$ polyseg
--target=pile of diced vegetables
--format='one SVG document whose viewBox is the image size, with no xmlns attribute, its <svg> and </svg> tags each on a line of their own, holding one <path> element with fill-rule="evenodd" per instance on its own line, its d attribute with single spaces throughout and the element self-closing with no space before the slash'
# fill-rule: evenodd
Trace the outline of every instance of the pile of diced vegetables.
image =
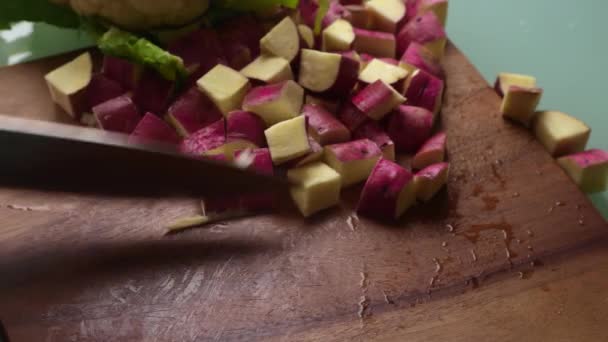
<svg viewBox="0 0 608 342">
<path fill-rule="evenodd" d="M 444 75 L 440 62 L 443 57 L 447 39 L 444 29 L 448 6 L 447 0 L 359 0 L 325 1 L 301 0 L 295 10 L 281 8 L 279 16 L 261 19 L 250 15 L 233 18 L 214 28 L 204 27 L 185 32 L 168 41 L 166 61 L 175 60 L 180 67 L 165 69 L 144 63 L 145 67 L 128 59 L 128 53 L 118 57 L 105 54 L 101 71 L 94 72 L 91 57 L 86 53 L 46 76 L 54 100 L 76 119 L 105 130 L 129 134 L 134 142 L 157 141 L 175 144 L 183 154 L 230 163 L 265 174 L 286 172 L 291 185 L 291 196 L 302 214 L 308 216 L 339 204 L 341 189 L 364 183 L 357 208 L 360 215 L 382 220 L 398 220 L 417 200 L 430 201 L 448 181 L 449 165 L 446 161 L 446 134 L 436 127 L 444 90 Z M 536 134 L 554 155 L 562 156 L 583 150 L 590 131 L 582 123 L 561 113 L 544 111 L 535 122 Z M 504 94 L 503 115 L 530 124 L 541 93 L 531 78 L 512 74 L 503 74 L 496 87 Z M 271 193 L 205 200 L 204 216 L 183 221 L 178 228 L 207 222 L 211 216 L 229 212 L 255 212 L 274 208 L 275 198 Z M 602 178 L 588 173 L 608 172 L 606 152 L 591 151 L 560 159 L 560 163 L 586 188 L 594 190 L 606 185 L 586 180 Z M 119 30 L 112 29 L 100 39 L 130 46 L 140 44 Z M 405 167 L 395 161 L 398 155 L 412 155 L 411 166 Z M 562 119 L 573 121 L 563 129 Z"/>
</svg>

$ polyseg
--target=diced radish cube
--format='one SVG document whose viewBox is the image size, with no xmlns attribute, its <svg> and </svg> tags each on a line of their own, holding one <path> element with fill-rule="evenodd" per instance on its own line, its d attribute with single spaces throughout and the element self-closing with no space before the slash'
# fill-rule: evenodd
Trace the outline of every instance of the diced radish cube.
<svg viewBox="0 0 608 342">
<path fill-rule="evenodd" d="M 266 142 L 264 132 L 265 128 L 265 124 L 261 118 L 255 114 L 244 111 L 236 111 L 228 114 L 226 121 L 227 140 L 239 139 L 251 142 L 257 146 L 260 147 L 266 146 Z"/>
<path fill-rule="evenodd" d="M 530 126 L 532 121 L 535 116 L 536 109 L 541 99 L 543 92 L 542 88 L 524 88 L 515 86 L 511 86 L 504 97 L 499 111 L 502 113 L 503 117 L 511 119 L 521 123 L 526 126 Z"/>
<path fill-rule="evenodd" d="M 324 148 L 313 138 L 309 134 L 308 139 L 311 149 L 309 153 L 299 158 L 295 159 L 291 161 L 287 164 L 288 168 L 300 167 L 304 165 L 308 164 L 322 160 L 324 153 Z"/>
<path fill-rule="evenodd" d="M 93 67 L 91 57 L 89 53 L 85 53 L 66 64 L 61 66 L 47 74 L 45 78 L 48 87 L 53 101 L 74 118 L 79 120 L 83 112 L 85 111 L 88 103 L 86 93 L 86 89 L 91 81 Z"/>
<path fill-rule="evenodd" d="M 446 140 L 447 136 L 444 132 L 440 132 L 432 137 L 428 140 L 424 144 L 418 151 L 414 157 L 412 163 L 412 167 L 419 170 L 431 165 L 443 162 L 445 160 L 446 148 Z"/>
<path fill-rule="evenodd" d="M 439 59 L 435 58 L 428 49 L 416 42 L 412 42 L 402 56 L 400 61 L 402 68 L 411 71 L 416 68 L 423 70 L 441 79 L 444 79 L 444 72 L 440 64 Z"/>
<path fill-rule="evenodd" d="M 338 101 L 331 100 L 310 95 L 306 95 L 305 100 L 305 104 L 321 106 L 322 107 L 331 113 L 336 113 L 338 110 L 339 105 Z"/>
<path fill-rule="evenodd" d="M 448 0 L 418 0 L 417 14 L 422 15 L 428 12 L 434 13 L 443 27 L 447 26 L 446 25 L 448 10 Z"/>
<path fill-rule="evenodd" d="M 331 96 L 339 97 L 348 95 L 351 91 L 356 83 L 359 70 L 359 63 L 353 59 L 345 57 L 339 54 L 322 52 L 307 49 L 303 49 L 301 55 L 299 82 L 303 87 L 313 92 Z"/>
<path fill-rule="evenodd" d="M 534 123 L 534 131 L 537 138 L 545 147 L 552 156 L 558 157 L 584 151 L 591 134 L 591 129 L 583 122 L 565 113 L 556 111 L 544 111 L 537 113 Z"/>
<path fill-rule="evenodd" d="M 384 159 L 380 159 L 372 171 L 363 189 L 358 205 L 357 212 L 361 215 L 382 220 L 392 220 L 400 218 L 416 201 L 416 188 L 413 175 L 407 170 L 392 161 Z"/>
<path fill-rule="evenodd" d="M 301 38 L 306 44 L 306 46 L 302 48 L 314 49 L 315 45 L 315 36 L 313 31 L 309 26 L 305 25 L 298 25 L 298 30 Z"/>
<path fill-rule="evenodd" d="M 380 80 L 378 80 L 367 86 L 355 95 L 352 100 L 353 104 L 360 110 L 369 117 L 374 120 L 379 120 L 403 103 L 405 102 L 405 98 L 402 96 L 389 85 Z"/>
<path fill-rule="evenodd" d="M 373 22 L 372 26 L 377 30 L 391 33 L 395 33 L 400 22 L 404 20 L 406 12 L 406 7 L 402 0 L 371 0 L 366 2 L 366 6 L 370 11 L 373 17 L 372 22 Z"/>
<path fill-rule="evenodd" d="M 369 120 L 369 117 L 354 105 L 350 99 L 342 105 L 338 113 L 338 119 L 352 132 L 354 131 L 364 123 Z"/>
<path fill-rule="evenodd" d="M 290 190 L 291 196 L 301 213 L 306 217 L 325 209 L 338 205 L 340 200 L 341 178 L 339 174 L 327 165 L 321 162 L 316 162 L 299 168 L 288 170 L 288 177 L 290 182 L 297 185 L 292 186 Z"/>
<path fill-rule="evenodd" d="M 162 142 L 172 144 L 179 144 L 180 139 L 174 129 L 157 116 L 151 113 L 147 113 L 140 121 L 129 138 L 129 142 L 134 143 Z"/>
<path fill-rule="evenodd" d="M 338 20 L 344 20 L 350 22 L 352 18 L 351 14 L 343 5 L 336 1 L 330 2 L 330 6 L 325 16 L 322 21 L 322 27 L 327 28 Z"/>
<path fill-rule="evenodd" d="M 105 55 L 103 59 L 102 74 L 111 79 L 121 84 L 124 89 L 134 89 L 141 75 L 142 67 L 134 64 L 126 60 L 108 55 Z"/>
<path fill-rule="evenodd" d="M 349 130 L 338 120 L 330 113 L 321 106 L 311 105 L 305 105 L 302 110 L 302 114 L 308 119 L 308 130 L 312 137 L 322 145 L 335 144 L 349 141 L 351 136 Z"/>
<path fill-rule="evenodd" d="M 359 81 L 360 81 L 366 84 L 371 84 L 379 80 L 383 81 L 387 84 L 401 90 L 403 82 L 404 82 L 408 75 L 409 72 L 400 67 L 377 59 L 374 59 L 366 65 L 359 75 Z"/>
<path fill-rule="evenodd" d="M 368 29 L 372 24 L 372 17 L 371 13 L 368 8 L 360 4 L 354 5 L 346 5 L 345 7 L 351 14 L 351 22 L 353 26 L 357 28 Z"/>
<path fill-rule="evenodd" d="M 253 88 L 246 96 L 243 103 L 243 109 L 253 112 L 261 116 L 269 127 L 279 122 L 293 118 L 300 114 L 300 110 L 303 102 L 304 90 L 301 86 L 291 80 L 285 82 L 264 86 Z"/>
<path fill-rule="evenodd" d="M 402 105 L 391 115 L 388 128 L 388 134 L 396 145 L 397 151 L 407 153 L 415 153 L 427 140 L 431 135 L 434 117 L 433 113 L 424 108 Z"/>
<path fill-rule="evenodd" d="M 311 151 L 311 147 L 308 138 L 306 126 L 306 120 L 304 116 L 297 116 L 297 117 L 276 124 L 265 131 L 266 139 L 271 153 L 272 159 L 275 165 L 279 165 L 307 154 Z"/>
<path fill-rule="evenodd" d="M 176 129 L 181 136 L 186 137 L 221 119 L 223 115 L 209 98 L 196 87 L 192 87 L 175 102 L 168 110 L 167 119 Z"/>
<path fill-rule="evenodd" d="M 536 78 L 531 76 L 518 74 L 508 73 L 499 73 L 495 83 L 494 87 L 499 96 L 503 96 L 507 93 L 508 89 L 512 86 L 516 86 L 524 88 L 536 88 Z"/>
<path fill-rule="evenodd" d="M 120 83 L 111 79 L 107 77 L 102 74 L 95 74 L 92 78 L 86 90 L 87 98 L 88 101 L 87 108 L 91 108 L 109 100 L 115 98 L 124 94 L 126 90 Z"/>
<path fill-rule="evenodd" d="M 169 106 L 172 99 L 175 88 L 175 83 L 162 78 L 159 74 L 152 70 L 149 69 L 144 71 L 134 91 L 133 100 L 135 102 L 142 112 L 151 112 L 157 115 L 163 115 Z"/>
<path fill-rule="evenodd" d="M 368 139 L 372 141 L 381 149 L 383 154 L 383 158 L 394 161 L 395 159 L 395 147 L 393 142 L 390 138 L 387 133 L 385 133 L 379 125 L 375 122 L 370 121 L 364 124 L 360 127 L 352 134 L 355 139 Z"/>
<path fill-rule="evenodd" d="M 271 84 L 273 83 L 277 83 L 293 79 L 293 74 L 289 62 L 285 59 L 281 57 L 263 55 L 260 56 L 240 71 L 245 76 L 249 78 Z"/>
<path fill-rule="evenodd" d="M 396 42 L 394 34 L 377 31 L 373 31 L 357 28 L 353 30 L 355 34 L 354 49 L 360 53 L 367 53 L 377 57 L 395 58 L 396 54 Z"/>
<path fill-rule="evenodd" d="M 416 188 L 417 198 L 424 202 L 430 201 L 447 183 L 449 175 L 449 163 L 438 163 L 427 167 L 419 172 L 415 175 Z"/>
<path fill-rule="evenodd" d="M 209 156 L 218 155 L 224 155 L 223 151 L 221 152 L 215 151 L 226 143 L 226 137 L 225 120 L 222 119 L 196 132 L 185 139 L 184 139 L 180 145 L 180 151 L 183 153 L 195 156 L 201 156 L 205 155 Z"/>
<path fill-rule="evenodd" d="M 368 139 L 362 139 L 344 143 L 325 146 L 325 159 L 326 163 L 339 173 L 342 178 L 342 187 L 348 187 L 363 181 L 367 179 L 378 160 L 382 157 L 382 153 L 375 143 Z"/>
<path fill-rule="evenodd" d="M 397 36 L 397 50 L 398 54 L 403 54 L 412 42 L 416 42 L 421 44 L 427 48 L 434 57 L 439 59 L 443 57 L 447 40 L 447 35 L 441 23 L 433 12 L 428 12 L 414 18 L 402 28 Z"/>
<path fill-rule="evenodd" d="M 586 193 L 592 193 L 604 191 L 608 188 L 608 152 L 597 149 L 593 149 L 588 151 L 578 153 L 560 158 L 558 161 L 559 165 L 565 170 L 577 185 Z"/>
<path fill-rule="evenodd" d="M 215 104 L 220 111 L 225 115 L 234 110 L 240 109 L 244 98 L 250 88 L 250 84 L 247 78 L 242 75 L 238 72 L 230 68 L 223 65 L 217 65 L 197 81 L 197 85 Z"/>
<path fill-rule="evenodd" d="M 141 118 L 138 109 L 130 97 L 124 95 L 119 97 L 112 99 L 94 107 L 92 110 L 98 123 L 98 126 L 104 130 L 122 133 L 131 134 L 137 125 Z"/>
<path fill-rule="evenodd" d="M 296 25 L 290 17 L 286 17 L 273 28 L 260 40 L 260 44 L 262 52 L 272 55 L 281 57 L 291 62 L 296 58 L 300 51 L 300 38 L 298 29 Z"/>
<path fill-rule="evenodd" d="M 444 81 L 420 69 L 416 69 L 406 81 L 404 92 L 408 105 L 421 107 L 433 112 L 435 116 L 438 114 L 441 109 L 444 89 Z"/>
<path fill-rule="evenodd" d="M 340 51 L 347 51 L 351 50 L 355 37 L 352 25 L 348 22 L 340 18 L 330 25 L 323 31 L 322 40 L 322 50 L 331 52 Z"/>
</svg>

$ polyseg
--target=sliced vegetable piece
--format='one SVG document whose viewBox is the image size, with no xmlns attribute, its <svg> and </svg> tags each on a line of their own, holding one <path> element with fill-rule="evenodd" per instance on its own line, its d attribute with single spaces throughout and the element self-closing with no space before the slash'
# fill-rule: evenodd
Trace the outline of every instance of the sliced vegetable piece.
<svg viewBox="0 0 608 342">
<path fill-rule="evenodd" d="M 330 113 L 321 106 L 313 105 L 305 105 L 302 110 L 302 114 L 308 119 L 308 131 L 311 136 L 322 145 L 326 145 L 340 143 L 349 141 L 351 136 L 350 131 L 337 119 Z"/>
<path fill-rule="evenodd" d="M 261 55 L 253 61 L 251 63 L 241 70 L 241 74 L 251 79 L 261 81 L 268 84 L 277 83 L 293 79 L 293 73 L 289 63 L 285 58 L 266 55 Z"/>
<path fill-rule="evenodd" d="M 351 14 L 351 22 L 354 27 L 363 29 L 367 29 L 371 27 L 372 23 L 372 17 L 371 13 L 367 7 L 361 4 L 355 4 L 351 5 L 346 5 L 345 7 Z"/>
<path fill-rule="evenodd" d="M 304 116 L 299 116 L 292 119 L 281 122 L 276 124 L 265 131 L 266 138 L 274 164 L 279 165 L 305 155 L 311 151 L 311 147 L 308 138 L 306 127 L 306 120 Z"/>
<path fill-rule="evenodd" d="M 382 152 L 373 141 L 366 139 L 362 139 L 344 143 L 325 146 L 325 162 L 340 174 L 342 178 L 342 187 L 347 187 L 361 182 L 367 179 L 378 160 L 382 157 Z"/>
<path fill-rule="evenodd" d="M 46 75 L 45 79 L 53 101 L 57 104 L 72 117 L 79 120 L 82 114 L 87 108 L 87 102 L 86 89 L 90 82 L 93 76 L 93 67 L 91 57 L 89 53 L 84 53 L 68 63 L 57 68 Z"/>
<path fill-rule="evenodd" d="M 160 142 L 178 145 L 181 140 L 173 128 L 157 116 L 151 113 L 146 113 L 137 125 L 129 139 L 129 143 L 139 143 Z"/>
<path fill-rule="evenodd" d="M 395 33 L 400 22 L 404 20 L 406 12 L 406 8 L 403 0 L 371 0 L 366 2 L 366 6 L 370 11 L 372 15 L 372 26 L 377 30 L 391 33 Z"/>
<path fill-rule="evenodd" d="M 434 13 L 443 27 L 446 26 L 448 10 L 448 0 L 418 0 L 417 14 L 422 15 L 428 12 Z"/>
<path fill-rule="evenodd" d="M 245 111 L 236 111 L 229 113 L 226 119 L 226 129 L 228 141 L 237 139 L 249 141 L 259 147 L 263 147 L 266 145 L 266 141 L 264 133 L 265 127 L 265 123 L 260 117 L 253 113 Z"/>
<path fill-rule="evenodd" d="M 436 117 L 441 109 L 443 101 L 444 85 L 444 81 L 420 69 L 416 69 L 407 79 L 404 86 L 404 94 L 408 101 L 408 105 L 421 107 L 433 112 Z"/>
<path fill-rule="evenodd" d="M 397 50 L 398 54 L 403 54 L 412 42 L 417 42 L 424 46 L 435 58 L 440 59 L 443 57 L 447 40 L 446 32 L 435 14 L 431 12 L 416 16 L 402 28 L 397 36 Z"/>
<path fill-rule="evenodd" d="M 222 119 L 223 115 L 211 100 L 195 86 L 194 86 L 176 100 L 169 109 L 167 115 L 167 119 L 176 129 L 182 137 L 186 137 L 219 120 Z"/>
<path fill-rule="evenodd" d="M 353 97 L 352 101 L 355 106 L 370 118 L 377 121 L 405 102 L 405 98 L 390 86 L 381 80 L 377 80 L 360 91 Z"/>
<path fill-rule="evenodd" d="M 558 163 L 581 189 L 587 193 L 594 193 L 604 191 L 608 188 L 608 151 L 596 149 L 586 151 L 559 158 Z"/>
<path fill-rule="evenodd" d="M 313 92 L 336 97 L 346 96 L 350 93 L 357 81 L 357 77 L 359 70 L 359 63 L 352 59 L 336 53 L 329 53 L 306 49 L 302 49 L 299 79 L 299 83 L 305 88 Z"/>
<path fill-rule="evenodd" d="M 402 88 L 404 82 L 408 75 L 408 71 L 402 68 L 378 59 L 374 59 L 366 65 L 359 75 L 359 81 L 360 81 L 366 84 L 371 84 L 379 80 L 398 89 Z"/>
<path fill-rule="evenodd" d="M 135 104 L 130 97 L 124 95 L 105 102 L 97 106 L 93 107 L 92 111 L 96 118 L 99 127 L 104 130 L 108 131 L 131 134 L 137 125 L 141 118 L 139 111 Z"/>
<path fill-rule="evenodd" d="M 540 102 L 543 92 L 542 88 L 524 88 L 516 86 L 511 86 L 504 97 L 499 111 L 502 113 L 503 117 L 511 119 L 521 123 L 526 126 L 530 125 L 535 115 L 536 108 Z"/>
<path fill-rule="evenodd" d="M 412 42 L 402 56 L 400 62 L 400 66 L 408 71 L 412 71 L 416 68 L 423 70 L 441 79 L 445 78 L 444 72 L 441 66 L 439 59 L 433 56 L 429 50 L 417 42 Z"/>
<path fill-rule="evenodd" d="M 430 201 L 447 183 L 449 175 L 449 163 L 438 163 L 427 167 L 419 172 L 415 175 L 416 188 L 417 198 L 424 202 Z"/>
<path fill-rule="evenodd" d="M 370 120 L 368 116 L 360 110 L 352 103 L 352 98 L 343 103 L 338 113 L 338 118 L 352 133 L 363 124 L 367 121 Z"/>
<path fill-rule="evenodd" d="M 408 208 L 415 204 L 416 198 L 416 188 L 413 175 L 407 170 L 392 161 L 384 159 L 380 159 L 372 171 L 364 187 L 358 204 L 357 211 L 360 215 L 382 220 L 392 220 L 400 218 Z"/>
<path fill-rule="evenodd" d="M 555 157 L 559 157 L 584 151 L 591 133 L 591 129 L 583 122 L 565 113 L 556 111 L 543 111 L 536 114 L 533 127 L 537 138 L 545 147 L 550 154 Z"/>
<path fill-rule="evenodd" d="M 250 87 L 248 79 L 235 70 L 223 65 L 217 65 L 200 79 L 197 82 L 199 89 L 205 93 L 215 104 L 221 112 L 225 115 L 232 111 L 240 108 L 245 97 Z"/>
<path fill-rule="evenodd" d="M 517 86 L 523 88 L 536 88 L 536 78 L 526 75 L 510 73 L 499 73 L 496 80 L 494 87 L 499 96 L 503 96 L 507 93 L 508 89 L 512 86 Z"/>
<path fill-rule="evenodd" d="M 395 147 L 394 142 L 390 138 L 387 133 L 384 132 L 378 123 L 371 121 L 369 121 L 357 129 L 353 134 L 355 139 L 364 139 L 366 138 L 372 141 L 381 149 L 383 154 L 383 158 L 388 160 L 395 161 Z"/>
<path fill-rule="evenodd" d="M 391 115 L 388 127 L 388 134 L 394 142 L 398 152 L 409 153 L 415 153 L 427 140 L 431 135 L 434 117 L 433 113 L 424 108 L 402 105 Z"/>
<path fill-rule="evenodd" d="M 306 43 L 306 47 L 303 48 L 313 49 L 315 46 L 315 38 L 313 30 L 308 26 L 306 25 L 298 25 L 298 29 L 300 36 L 305 43 Z"/>
<path fill-rule="evenodd" d="M 444 162 L 446 153 L 446 144 L 447 136 L 444 132 L 440 132 L 435 135 L 428 140 L 424 144 L 418 151 L 414 157 L 412 163 L 412 167 L 419 170 L 431 165 L 439 163 Z"/>
<path fill-rule="evenodd" d="M 261 50 L 266 53 L 284 58 L 290 62 L 292 62 L 300 52 L 300 38 L 298 29 L 296 25 L 290 17 L 286 17 L 267 33 L 260 41 Z"/>
<path fill-rule="evenodd" d="M 347 51 L 351 50 L 355 37 L 352 25 L 347 20 L 339 19 L 335 21 L 324 30 L 322 36 L 322 50 L 331 52 L 340 51 Z"/>
<path fill-rule="evenodd" d="M 192 134 L 181 142 L 179 149 L 182 153 L 197 156 L 207 156 L 222 155 L 222 160 L 225 159 L 223 151 L 221 152 L 216 150 L 226 143 L 226 137 L 225 120 L 222 118 L 214 123 Z"/>
<path fill-rule="evenodd" d="M 304 98 L 304 89 L 292 80 L 285 82 L 253 88 L 246 96 L 243 105 L 244 109 L 260 115 L 268 127 L 285 120 L 293 118 L 300 114 Z"/>
<path fill-rule="evenodd" d="M 355 50 L 360 53 L 366 53 L 378 57 L 395 58 L 396 54 L 396 42 L 394 34 L 378 31 L 372 31 L 358 28 L 354 29 L 355 36 L 354 45 L 353 44 Z"/>
<path fill-rule="evenodd" d="M 291 187 L 290 192 L 293 200 L 300 211 L 306 218 L 317 212 L 330 208 L 339 204 L 341 184 L 341 178 L 339 174 L 330 167 L 320 161 L 294 169 L 288 170 L 288 179 L 295 185 Z"/>
<path fill-rule="evenodd" d="M 92 78 L 86 90 L 87 102 L 87 110 L 90 110 L 91 108 L 104 102 L 124 94 L 126 90 L 120 83 L 109 78 L 102 74 L 95 74 Z"/>
<path fill-rule="evenodd" d="M 124 89 L 133 89 L 135 88 L 143 70 L 143 67 L 130 62 L 124 59 L 105 55 L 103 59 L 102 74 L 115 81 L 120 83 Z"/>
<path fill-rule="evenodd" d="M 151 112 L 158 115 L 164 114 L 172 101 L 175 88 L 175 83 L 165 79 L 155 71 L 147 68 L 142 74 L 141 78 L 134 91 L 133 100 L 142 112 Z"/>
</svg>

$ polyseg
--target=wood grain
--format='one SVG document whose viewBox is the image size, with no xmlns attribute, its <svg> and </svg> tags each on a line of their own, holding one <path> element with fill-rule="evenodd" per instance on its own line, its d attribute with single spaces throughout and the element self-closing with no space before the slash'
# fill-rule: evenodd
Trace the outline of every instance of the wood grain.
<svg viewBox="0 0 608 342">
<path fill-rule="evenodd" d="M 309 220 L 301 219 L 286 207 L 278 214 L 238 220 L 163 238 L 165 223 L 196 208 L 195 199 L 119 199 L 6 189 L 0 190 L 0 315 L 13 341 L 98 341 L 311 340 L 326 341 L 350 340 L 467 341 L 471 339 L 505 341 L 599 341 L 605 334 L 608 271 L 607 223 L 526 130 L 503 120 L 498 113 L 499 99 L 456 47 L 449 46 L 445 63 L 449 83 L 441 122 L 450 135 L 448 141 L 452 172 L 448 189 L 429 204 L 416 207 L 398 224 L 390 226 L 352 217 L 355 191 L 349 191 L 342 206 Z M 20 107 L 31 116 L 43 108 L 28 102 L 27 94 L 17 90 L 11 101 L 0 100 L 0 110 L 9 105 L 16 113 Z M 57 60 L 24 65 L 20 70 L 32 76 L 42 73 Z M 14 204 L 37 208 L 29 212 L 8 208 Z"/>
</svg>

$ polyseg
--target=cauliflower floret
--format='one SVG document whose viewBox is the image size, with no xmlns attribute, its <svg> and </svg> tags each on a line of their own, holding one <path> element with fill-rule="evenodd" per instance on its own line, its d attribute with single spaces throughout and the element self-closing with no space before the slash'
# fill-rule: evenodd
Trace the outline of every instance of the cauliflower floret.
<svg viewBox="0 0 608 342">
<path fill-rule="evenodd" d="M 124 28 L 134 30 L 145 30 L 155 28 L 173 26 L 181 26 L 194 20 L 203 14 L 209 6 L 209 0 L 50 0 L 62 4 L 69 4 L 77 12 L 82 15 L 89 16 L 98 16 L 108 20 Z"/>
</svg>

